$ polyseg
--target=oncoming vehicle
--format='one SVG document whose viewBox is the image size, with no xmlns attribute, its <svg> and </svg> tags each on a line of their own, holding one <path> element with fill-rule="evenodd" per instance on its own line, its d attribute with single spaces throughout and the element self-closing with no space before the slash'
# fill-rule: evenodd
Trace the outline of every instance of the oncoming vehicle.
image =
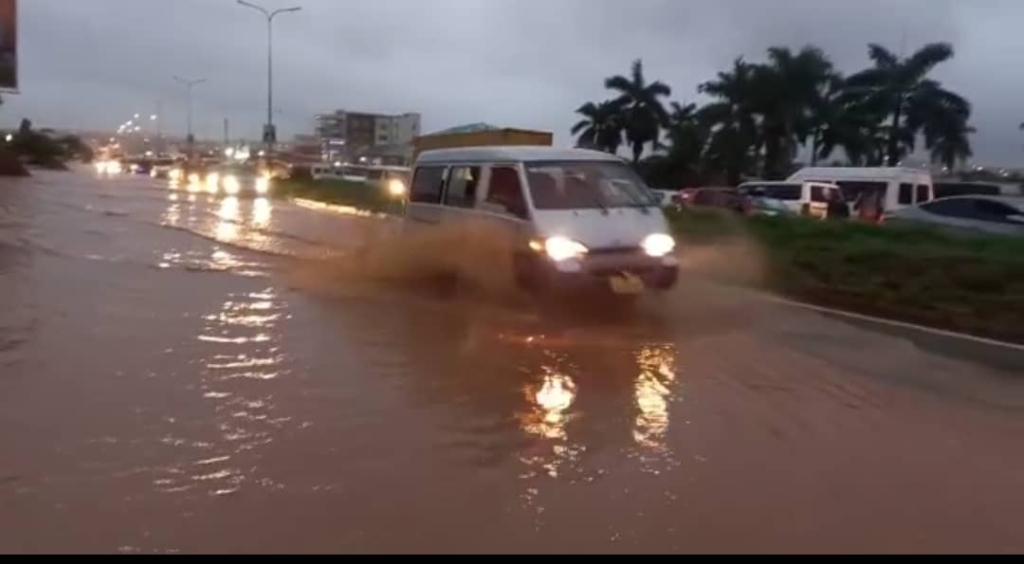
<svg viewBox="0 0 1024 564">
<path fill-rule="evenodd" d="M 153 165 L 150 171 L 150 176 L 154 178 L 163 179 L 170 178 L 172 169 L 173 171 L 176 166 L 176 162 L 172 159 L 158 159 L 153 162 Z"/>
<path fill-rule="evenodd" d="M 849 217 L 849 210 L 843 191 L 835 184 L 819 182 L 793 182 L 789 181 L 779 182 L 758 181 L 743 183 L 738 189 L 745 199 L 748 212 L 753 215 L 802 215 L 820 219 Z"/>
<path fill-rule="evenodd" d="M 545 291 L 550 289 L 595 287 L 608 289 L 617 294 L 639 294 L 646 289 L 667 290 L 677 282 L 678 262 L 674 254 L 676 244 L 662 211 L 644 183 L 624 161 L 614 155 L 588 150 L 525 146 L 498 146 L 432 150 L 420 153 L 414 170 L 405 217 L 407 225 L 426 224 L 438 225 L 483 222 L 510 236 L 515 282 L 528 291 Z"/>
<path fill-rule="evenodd" d="M 233 165 L 226 165 L 218 167 L 211 168 L 206 177 L 207 188 L 212 192 L 220 193 L 230 196 L 257 197 L 267 195 L 270 191 L 271 185 L 270 174 L 258 171 L 254 167 Z"/>
<path fill-rule="evenodd" d="M 948 231 L 975 232 L 1017 236 L 1024 236 L 1024 197 L 976 196 L 956 196 L 936 200 L 918 206 L 908 207 L 886 214 L 883 218 L 884 224 L 912 224 L 933 226 Z"/>
<path fill-rule="evenodd" d="M 873 167 L 809 167 L 800 170 L 789 178 L 788 181 L 808 181 L 835 184 L 841 188 L 845 197 L 862 221 L 877 222 L 885 212 L 923 203 L 935 199 L 932 177 L 927 171 L 907 168 Z"/>
</svg>

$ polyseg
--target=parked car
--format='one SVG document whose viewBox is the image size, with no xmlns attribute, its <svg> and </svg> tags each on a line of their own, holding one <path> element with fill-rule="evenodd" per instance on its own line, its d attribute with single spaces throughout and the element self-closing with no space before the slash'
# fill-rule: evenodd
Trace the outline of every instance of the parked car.
<svg viewBox="0 0 1024 564">
<path fill-rule="evenodd" d="M 990 196 L 999 196 L 1004 194 L 999 185 L 990 183 L 968 182 L 935 182 L 934 187 L 935 195 L 936 199 L 957 196 L 979 195 Z"/>
<path fill-rule="evenodd" d="M 992 196 L 957 196 L 937 200 L 917 206 L 903 208 L 886 214 L 883 218 L 884 224 L 913 224 L 934 226 L 945 230 L 965 232 L 975 232 L 1019 236 L 1024 236 L 1024 197 Z"/>
<path fill-rule="evenodd" d="M 741 194 L 737 189 L 724 187 L 701 187 L 681 190 L 674 198 L 674 204 L 680 208 L 688 207 L 693 208 L 718 208 L 740 213 L 745 213 L 744 200 Z"/>
<path fill-rule="evenodd" d="M 674 190 L 654 189 L 650 189 L 650 191 L 662 208 L 673 205 L 675 197 L 679 192 Z"/>
</svg>

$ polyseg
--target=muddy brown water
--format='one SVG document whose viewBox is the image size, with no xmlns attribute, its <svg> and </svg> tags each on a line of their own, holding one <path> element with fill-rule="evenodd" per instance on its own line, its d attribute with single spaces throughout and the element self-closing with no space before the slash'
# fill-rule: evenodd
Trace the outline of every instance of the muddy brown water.
<svg viewBox="0 0 1024 564">
<path fill-rule="evenodd" d="M 605 314 L 594 305 L 536 304 L 506 296 L 489 275 L 476 281 L 484 290 L 452 294 L 424 282 L 422 256 L 473 247 L 468 263 L 499 270 L 493 249 L 456 237 L 373 253 L 371 261 L 352 250 L 380 237 L 383 221 L 314 205 L 220 197 L 135 177 L 103 179 L 84 171 L 0 182 L 0 552 L 906 552 L 1024 552 L 1024 449 L 1024 390 L 1016 376 L 977 359 L 951 358 L 920 349 L 910 341 L 768 302 L 687 275 L 677 292 Z"/>
</svg>

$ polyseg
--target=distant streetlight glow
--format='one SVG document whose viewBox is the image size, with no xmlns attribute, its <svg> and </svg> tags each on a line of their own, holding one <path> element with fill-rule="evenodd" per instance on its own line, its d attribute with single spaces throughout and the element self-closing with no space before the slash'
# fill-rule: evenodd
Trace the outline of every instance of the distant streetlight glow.
<svg viewBox="0 0 1024 564">
<path fill-rule="evenodd" d="M 5 141 L 9 143 L 13 141 L 13 134 L 9 133 L 5 136 Z"/>
<path fill-rule="evenodd" d="M 150 120 L 152 121 L 156 121 L 158 117 L 156 114 L 154 114 L 150 116 Z"/>
</svg>

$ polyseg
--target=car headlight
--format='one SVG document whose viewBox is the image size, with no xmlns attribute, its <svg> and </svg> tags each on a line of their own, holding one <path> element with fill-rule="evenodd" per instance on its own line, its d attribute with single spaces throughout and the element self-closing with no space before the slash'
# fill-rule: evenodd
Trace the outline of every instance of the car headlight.
<svg viewBox="0 0 1024 564">
<path fill-rule="evenodd" d="M 226 194 L 231 195 L 236 195 L 240 190 L 240 184 L 237 178 L 233 175 L 229 175 L 224 178 L 223 183 L 224 190 Z"/>
<path fill-rule="evenodd" d="M 270 188 L 270 180 L 269 176 L 262 176 L 257 178 L 255 182 L 255 190 L 257 193 L 262 195 L 268 193 Z"/>
<path fill-rule="evenodd" d="M 666 234 L 658 233 L 647 236 L 643 241 L 641 245 L 645 253 L 652 257 L 662 257 L 669 254 L 675 249 L 676 243 L 672 236 Z"/>
<path fill-rule="evenodd" d="M 169 179 L 175 181 L 181 181 L 183 173 L 181 169 L 176 168 L 171 170 L 168 174 Z"/>
<path fill-rule="evenodd" d="M 565 237 L 555 236 L 546 239 L 544 243 L 544 249 L 547 255 L 553 260 L 557 262 L 579 257 L 587 253 L 588 249 L 582 244 Z"/>
</svg>

